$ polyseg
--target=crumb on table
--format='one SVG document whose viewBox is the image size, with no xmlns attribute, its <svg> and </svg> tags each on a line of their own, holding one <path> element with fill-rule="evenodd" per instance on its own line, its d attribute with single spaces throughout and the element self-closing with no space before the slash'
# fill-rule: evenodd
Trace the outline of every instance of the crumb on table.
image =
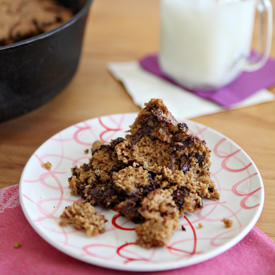
<svg viewBox="0 0 275 275">
<path fill-rule="evenodd" d="M 232 225 L 233 221 L 230 219 L 225 218 L 221 221 L 224 223 L 224 227 L 226 228 L 230 228 Z"/>
<path fill-rule="evenodd" d="M 46 170 L 50 170 L 52 166 L 52 165 L 49 161 L 42 164 L 43 169 L 44 167 Z"/>
<path fill-rule="evenodd" d="M 20 242 L 16 242 L 13 247 L 15 248 L 19 248 L 23 246 L 22 245 Z"/>
</svg>

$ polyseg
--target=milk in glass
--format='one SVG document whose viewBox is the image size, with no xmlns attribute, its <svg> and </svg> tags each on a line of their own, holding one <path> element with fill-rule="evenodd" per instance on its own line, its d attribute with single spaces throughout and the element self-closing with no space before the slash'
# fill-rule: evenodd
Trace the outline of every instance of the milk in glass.
<svg viewBox="0 0 275 275">
<path fill-rule="evenodd" d="M 192 88 L 210 89 L 217 88 L 230 82 L 241 72 L 245 61 L 250 52 L 250 47 L 254 24 L 254 20 L 256 0 L 161 0 L 161 36 L 159 61 L 162 69 L 165 73 L 187 87 Z"/>
</svg>

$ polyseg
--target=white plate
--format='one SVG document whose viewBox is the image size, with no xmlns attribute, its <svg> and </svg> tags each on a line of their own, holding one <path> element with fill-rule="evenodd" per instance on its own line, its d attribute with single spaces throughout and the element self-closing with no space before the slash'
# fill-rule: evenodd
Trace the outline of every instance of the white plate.
<svg viewBox="0 0 275 275">
<path fill-rule="evenodd" d="M 71 174 L 71 168 L 88 160 L 89 156 L 83 151 L 90 147 L 93 141 L 100 139 L 106 142 L 123 135 L 135 118 L 137 114 L 119 114 L 89 120 L 74 125 L 64 130 L 52 137 L 39 147 L 26 164 L 20 180 L 20 200 L 24 213 L 34 230 L 49 243 L 61 251 L 80 260 L 100 266 L 115 269 L 137 271 L 155 271 L 171 269 L 190 265 L 207 260 L 227 250 L 241 240 L 254 226 L 262 211 L 264 200 L 264 187 L 259 171 L 249 156 L 236 144 L 221 134 L 200 124 L 188 121 L 189 129 L 201 138 L 205 139 L 212 152 L 212 165 L 211 170 L 213 178 L 222 196 L 219 201 L 212 201 L 204 200 L 204 208 L 195 214 L 189 214 L 180 220 L 187 231 L 177 230 L 173 236 L 167 248 L 145 249 L 135 245 L 136 236 L 133 230 L 133 224 L 122 217 L 117 217 L 117 213 L 111 210 L 100 210 L 108 220 L 105 233 L 95 237 L 88 237 L 82 232 L 77 231 L 69 226 L 63 228 L 58 225 L 58 218 L 65 206 L 72 204 L 78 197 L 71 196 L 68 188 L 67 179 Z M 232 228 L 225 228 L 221 221 L 224 217 L 233 220 Z M 52 168 L 49 172 L 40 165 L 48 161 L 52 163 Z M 198 229 L 199 222 L 204 226 Z"/>
</svg>

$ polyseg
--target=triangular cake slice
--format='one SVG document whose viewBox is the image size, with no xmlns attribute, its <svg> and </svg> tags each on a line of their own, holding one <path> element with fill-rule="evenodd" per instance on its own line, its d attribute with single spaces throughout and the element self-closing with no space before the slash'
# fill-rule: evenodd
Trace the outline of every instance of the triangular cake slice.
<svg viewBox="0 0 275 275">
<path fill-rule="evenodd" d="M 143 225 L 136 228 L 140 244 L 144 246 L 166 245 L 178 221 L 174 221 L 174 226 L 168 228 L 169 232 L 162 232 L 165 239 L 161 240 L 158 235 L 142 233 L 143 229 L 151 226 L 160 227 L 160 219 L 148 218 L 145 209 L 150 208 L 148 204 L 151 199 L 154 203 L 155 217 L 167 217 L 161 222 L 170 223 L 171 217 L 183 216 L 186 211 L 195 212 L 203 206 L 202 202 L 203 198 L 214 200 L 219 198 L 218 190 L 210 177 L 210 152 L 205 142 L 189 132 L 188 127 L 185 123 L 178 123 L 160 99 L 151 99 L 139 113 L 125 138 L 119 138 L 112 140 L 110 144 L 102 144 L 97 142 L 92 149 L 92 156 L 89 163 L 72 169 L 72 175 L 69 179 L 69 185 L 73 194 L 78 194 L 93 205 L 98 205 L 105 208 L 115 208 L 128 219 Z M 162 209 L 161 205 L 156 205 L 165 197 L 163 213 L 157 214 L 158 209 Z M 168 209 L 172 216 L 167 214 Z M 155 239 L 146 239 L 150 236 Z"/>
</svg>

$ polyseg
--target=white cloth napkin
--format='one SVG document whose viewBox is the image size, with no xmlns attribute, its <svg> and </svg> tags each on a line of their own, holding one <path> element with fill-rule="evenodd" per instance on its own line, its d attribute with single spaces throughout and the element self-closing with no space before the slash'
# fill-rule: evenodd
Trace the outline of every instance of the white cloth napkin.
<svg viewBox="0 0 275 275">
<path fill-rule="evenodd" d="M 201 98 L 189 92 L 151 74 L 143 70 L 136 61 L 131 62 L 112 62 L 108 64 L 108 68 L 115 78 L 123 83 L 127 91 L 135 103 L 141 107 L 143 107 L 145 102 L 149 101 L 152 98 L 162 98 L 169 109 L 177 119 L 181 120 L 198 116 L 219 112 L 225 110 L 224 108 L 210 101 Z M 269 101 L 274 100 L 274 95 L 266 89 L 262 89 L 257 93 L 248 98 L 242 102 L 234 106 L 233 109 L 256 104 Z"/>
</svg>

